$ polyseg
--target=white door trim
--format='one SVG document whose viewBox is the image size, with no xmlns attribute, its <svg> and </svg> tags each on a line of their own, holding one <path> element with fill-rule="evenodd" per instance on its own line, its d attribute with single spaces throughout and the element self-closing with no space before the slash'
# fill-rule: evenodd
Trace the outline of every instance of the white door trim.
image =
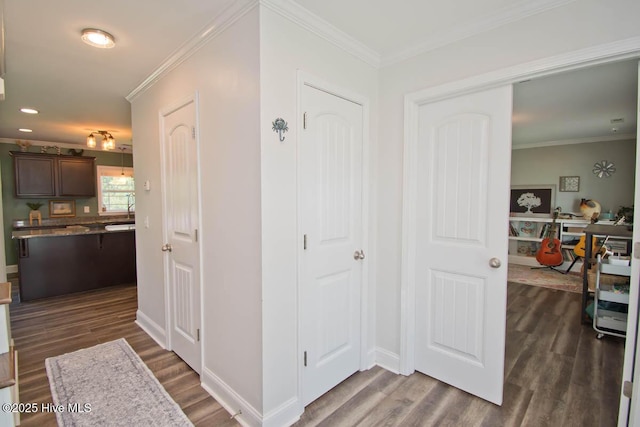
<svg viewBox="0 0 640 427">
<path fill-rule="evenodd" d="M 369 309 L 370 295 L 370 278 L 369 269 L 371 265 L 372 244 L 369 235 L 370 195 L 369 190 L 372 184 L 370 174 L 370 109 L 370 103 L 369 99 L 355 92 L 333 84 L 298 69 L 297 74 L 297 81 L 296 110 L 297 114 L 296 163 L 296 181 L 297 213 L 296 236 L 300 237 L 300 209 L 300 160 L 299 155 L 300 133 L 303 128 L 303 113 L 301 103 L 302 88 L 306 85 L 355 103 L 361 106 L 363 112 L 362 187 L 362 248 L 366 256 L 363 262 L 361 293 L 360 369 L 364 370 L 374 365 L 373 350 L 368 348 L 372 343 L 368 336 L 368 331 L 375 327 L 369 318 L 371 314 Z M 302 405 L 302 353 L 299 324 L 301 303 L 298 290 L 300 282 L 302 240 L 297 238 L 296 263 L 296 323 L 298 327 L 298 340 L 296 344 L 298 360 L 298 369 L 297 394 L 301 414 L 304 409 Z"/>
<path fill-rule="evenodd" d="M 487 73 L 462 80 L 407 94 L 404 101 L 403 211 L 401 268 L 400 357 L 400 374 L 409 375 L 414 372 L 415 334 L 415 240 L 416 222 L 415 215 L 417 191 L 415 180 L 417 168 L 417 151 L 418 110 L 421 105 L 465 94 L 514 83 L 527 79 L 556 73 L 640 56 L 640 37 L 635 37 L 626 40 L 600 45 L 515 66 Z"/>
<path fill-rule="evenodd" d="M 409 375 L 415 371 L 415 246 L 417 186 L 415 180 L 417 168 L 417 148 L 418 112 L 420 105 L 465 94 L 514 83 L 527 79 L 620 60 L 640 57 L 640 36 L 616 42 L 600 45 L 507 68 L 404 95 L 404 120 L 403 213 L 401 269 L 400 358 L 400 374 Z M 640 391 L 640 385 L 636 384 L 634 392 Z M 633 336 L 627 337 L 635 342 L 635 330 Z"/>
<path fill-rule="evenodd" d="M 161 212 L 163 242 L 168 242 L 168 231 L 166 217 L 166 213 L 168 209 L 166 193 L 165 189 L 167 172 L 165 167 L 166 163 L 165 152 L 164 148 L 166 143 L 164 131 L 164 125 L 165 117 L 177 110 L 190 103 L 194 103 L 195 109 L 195 120 L 196 134 L 195 138 L 196 146 L 198 209 L 198 220 L 200 237 L 198 239 L 198 250 L 201 261 L 202 259 L 202 237 L 204 234 L 202 228 L 202 215 L 201 178 L 200 174 L 201 166 L 200 157 L 199 94 L 197 91 L 160 110 L 158 114 L 159 132 L 159 146 L 161 165 L 161 176 L 160 187 L 162 203 L 162 214 Z M 169 264 L 166 257 L 163 255 L 163 275 L 164 281 L 163 285 L 164 293 L 165 317 L 165 346 L 167 350 L 172 350 L 171 333 L 172 318 L 171 293 L 169 274 Z M 205 325 L 203 321 L 203 281 L 202 268 L 200 267 L 199 281 L 200 293 L 199 297 L 200 311 L 200 346 L 201 359 L 200 373 L 204 364 L 204 333 Z"/>
</svg>

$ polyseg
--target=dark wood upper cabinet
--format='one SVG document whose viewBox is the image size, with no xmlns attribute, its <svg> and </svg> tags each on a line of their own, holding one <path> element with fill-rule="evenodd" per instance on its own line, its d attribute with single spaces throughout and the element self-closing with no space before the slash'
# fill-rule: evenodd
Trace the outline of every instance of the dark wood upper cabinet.
<svg viewBox="0 0 640 427">
<path fill-rule="evenodd" d="M 11 152 L 13 159 L 15 182 L 15 196 L 23 198 L 89 197 L 96 197 L 96 175 L 95 158 L 20 152 Z"/>
<path fill-rule="evenodd" d="M 96 174 L 95 159 L 87 157 L 73 157 L 62 157 L 58 159 L 58 195 L 62 197 L 94 197 L 96 193 Z"/>
<path fill-rule="evenodd" d="M 17 197 L 56 197 L 55 174 L 55 159 L 51 157 L 44 157 L 32 155 L 16 155 L 12 153 L 13 157 L 15 177 L 15 193 Z"/>
</svg>

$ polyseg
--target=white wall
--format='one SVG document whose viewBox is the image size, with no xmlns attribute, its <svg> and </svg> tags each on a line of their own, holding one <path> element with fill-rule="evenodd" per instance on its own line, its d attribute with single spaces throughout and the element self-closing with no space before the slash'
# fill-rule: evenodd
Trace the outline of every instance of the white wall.
<svg viewBox="0 0 640 427">
<path fill-rule="evenodd" d="M 217 392 L 233 391 L 238 400 L 250 405 L 251 409 L 243 408 L 243 413 L 262 410 L 261 255 L 260 192 L 259 70 L 258 9 L 255 8 L 131 102 L 137 186 L 149 178 L 152 188 L 149 193 L 137 187 L 137 249 L 139 310 L 156 324 L 164 327 L 165 298 L 163 289 L 162 214 L 161 209 L 159 111 L 198 91 L 200 100 L 199 125 L 201 200 L 201 226 L 203 310 L 202 340 L 204 344 L 202 380 Z M 145 229 L 143 223 L 145 217 L 149 217 L 150 227 Z"/>
<path fill-rule="evenodd" d="M 604 212 L 612 211 L 615 215 L 620 206 L 630 206 L 634 205 L 635 153 L 636 147 L 635 140 L 629 141 L 613 141 L 513 150 L 512 155 L 511 185 L 552 184 L 556 185 L 556 206 L 562 207 L 562 212 L 579 212 L 579 205 L 581 198 L 594 199 L 600 203 Z M 599 178 L 592 173 L 594 163 L 602 160 L 607 160 L 615 164 L 616 172 L 610 178 Z M 559 176 L 580 176 L 580 192 L 559 192 Z"/>
<path fill-rule="evenodd" d="M 399 320 L 402 208 L 403 102 L 405 94 L 484 73 L 597 45 L 640 35 L 637 19 L 640 14 L 640 2 L 633 0 L 620 0 L 613 3 L 596 0 L 581 0 L 525 19 L 424 54 L 403 62 L 383 68 L 380 72 L 380 108 L 377 180 L 378 184 L 377 207 L 377 256 L 378 262 L 377 279 L 377 345 L 390 353 L 398 354 L 400 345 Z"/>
<path fill-rule="evenodd" d="M 261 60 L 261 90 L 262 178 L 263 308 L 264 417 L 276 421 L 279 410 L 284 411 L 283 405 L 296 406 L 299 359 L 297 352 L 296 275 L 297 258 L 296 249 L 301 240 L 296 234 L 296 143 L 300 120 L 296 116 L 297 70 L 302 70 L 332 84 L 369 99 L 371 107 L 370 138 L 368 142 L 371 154 L 370 162 L 374 163 L 378 76 L 377 70 L 267 8 L 262 5 L 260 18 Z M 368 343 L 373 363 L 374 327 L 373 307 L 374 297 L 374 279 L 370 274 L 369 288 L 363 292 L 368 293 L 371 305 L 363 308 L 369 313 L 369 336 Z M 272 131 L 271 124 L 278 116 L 288 121 L 289 129 L 284 142 L 279 142 L 277 134 Z M 372 255 L 369 266 L 376 265 Z M 369 199 L 374 196 L 374 191 L 370 189 Z M 369 222 L 375 223 L 374 216 Z"/>
</svg>

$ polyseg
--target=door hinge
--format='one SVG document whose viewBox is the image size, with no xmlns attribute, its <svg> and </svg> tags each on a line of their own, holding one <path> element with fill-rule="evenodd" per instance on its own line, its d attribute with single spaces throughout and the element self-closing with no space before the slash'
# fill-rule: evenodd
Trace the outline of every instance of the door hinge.
<svg viewBox="0 0 640 427">
<path fill-rule="evenodd" d="M 307 351 L 304 351 L 304 358 L 303 356 L 304 361 L 304 365 L 306 368 L 307 364 Z"/>
<path fill-rule="evenodd" d="M 200 330 L 198 327 L 196 331 L 197 333 L 197 340 L 199 343 L 200 339 Z"/>
<path fill-rule="evenodd" d="M 307 127 L 307 112 L 304 112 L 303 115 L 303 129 L 306 129 Z"/>
<path fill-rule="evenodd" d="M 307 248 L 307 236 L 305 233 L 303 236 L 303 250 L 306 250 Z"/>
<path fill-rule="evenodd" d="M 630 399 L 632 398 L 632 394 L 633 384 L 631 381 L 624 381 L 623 385 L 622 394 L 626 397 Z"/>
<path fill-rule="evenodd" d="M 196 132 L 195 127 L 192 127 L 192 138 L 196 139 L 195 138 L 196 136 Z"/>
<path fill-rule="evenodd" d="M 634 244 L 634 248 L 633 252 L 634 258 L 639 259 L 640 259 L 640 242 L 635 242 Z"/>
<path fill-rule="evenodd" d="M 198 242 L 198 229 L 196 229 L 195 228 L 194 233 L 195 242 Z"/>
</svg>

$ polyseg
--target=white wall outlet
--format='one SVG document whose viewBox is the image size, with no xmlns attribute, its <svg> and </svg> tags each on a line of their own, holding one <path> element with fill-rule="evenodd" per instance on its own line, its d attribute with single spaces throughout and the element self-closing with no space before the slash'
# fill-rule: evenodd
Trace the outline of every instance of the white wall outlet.
<svg viewBox="0 0 640 427">
<path fill-rule="evenodd" d="M 84 206 L 84 213 L 90 213 L 90 207 L 88 206 Z"/>
</svg>

